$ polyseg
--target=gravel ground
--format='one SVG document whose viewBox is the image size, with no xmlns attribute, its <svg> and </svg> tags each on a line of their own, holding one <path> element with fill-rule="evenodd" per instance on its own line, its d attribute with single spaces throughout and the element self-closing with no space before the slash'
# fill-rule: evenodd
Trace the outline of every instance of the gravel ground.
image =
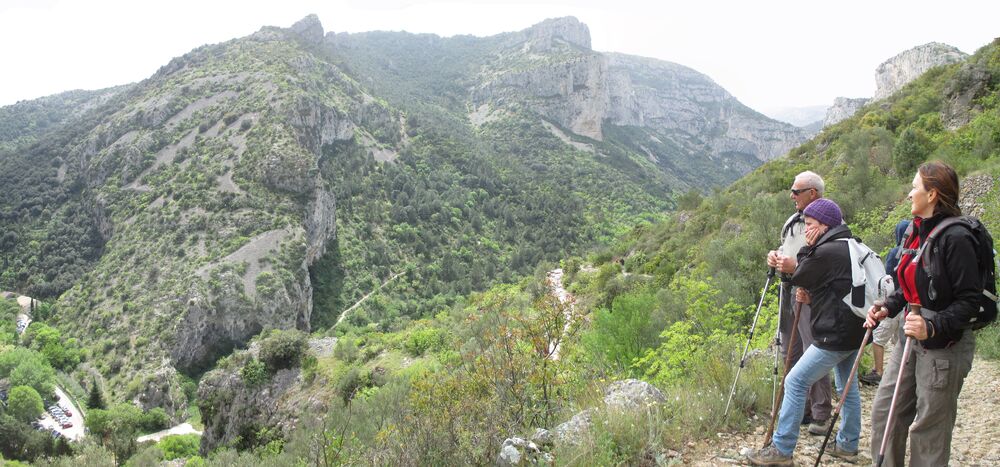
<svg viewBox="0 0 1000 467">
<path fill-rule="evenodd" d="M 1000 362 L 985 360 L 977 356 L 974 362 L 972 370 L 966 379 L 960 396 L 958 417 L 953 436 L 951 466 L 1000 466 Z M 683 452 L 680 461 L 685 465 L 705 466 L 726 465 L 749 465 L 744 454 L 749 449 L 759 449 L 763 442 L 768 420 L 763 417 L 753 433 L 717 433 L 715 439 L 696 443 Z M 822 464 L 827 466 L 870 465 L 872 461 L 870 454 L 870 408 L 876 389 L 871 386 L 861 386 L 863 421 L 859 456 L 854 465 L 825 455 Z M 813 465 L 823 437 L 809 435 L 803 426 L 795 454 L 795 465 Z"/>
</svg>

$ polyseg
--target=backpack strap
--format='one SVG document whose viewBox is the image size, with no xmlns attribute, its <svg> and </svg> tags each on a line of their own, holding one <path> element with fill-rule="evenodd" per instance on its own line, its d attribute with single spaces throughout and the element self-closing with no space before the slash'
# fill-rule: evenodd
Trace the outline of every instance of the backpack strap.
<svg viewBox="0 0 1000 467">
<path fill-rule="evenodd" d="M 901 242 L 899 245 L 900 246 L 899 255 L 900 259 L 904 255 L 909 255 L 913 257 L 917 254 L 918 250 L 916 249 L 906 248 L 906 246 L 910 244 L 911 238 L 914 231 L 914 223 L 910 222 L 906 229 Z"/>
<path fill-rule="evenodd" d="M 783 242 L 789 232 L 796 223 L 804 222 L 804 218 L 801 213 L 802 212 L 798 211 L 791 215 L 785 222 L 783 226 L 781 231 L 780 238 Z"/>
<path fill-rule="evenodd" d="M 959 224 L 971 230 L 975 229 L 972 222 L 967 216 L 954 216 L 943 219 L 938 225 L 933 228 L 921 247 L 915 253 L 912 260 L 913 263 L 918 263 L 927 248 L 932 245 L 941 232 L 953 225 Z M 931 276 L 930 265 L 930 261 L 925 261 L 921 264 L 924 271 L 929 277 Z"/>
</svg>

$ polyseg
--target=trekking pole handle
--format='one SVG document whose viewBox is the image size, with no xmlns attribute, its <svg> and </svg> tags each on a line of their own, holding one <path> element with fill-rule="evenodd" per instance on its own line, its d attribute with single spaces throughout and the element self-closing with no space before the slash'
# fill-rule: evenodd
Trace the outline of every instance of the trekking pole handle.
<svg viewBox="0 0 1000 467">
<path fill-rule="evenodd" d="M 772 278 L 774 277 L 776 272 L 776 268 L 774 267 L 769 267 L 767 275 L 768 278 Z"/>
</svg>

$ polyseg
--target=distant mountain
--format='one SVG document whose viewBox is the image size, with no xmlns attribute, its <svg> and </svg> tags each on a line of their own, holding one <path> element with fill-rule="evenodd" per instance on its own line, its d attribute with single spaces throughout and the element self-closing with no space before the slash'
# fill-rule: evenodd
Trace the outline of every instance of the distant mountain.
<svg viewBox="0 0 1000 467">
<path fill-rule="evenodd" d="M 53 107 L 47 128 L 12 125 L 0 158 L 0 215 L 6 228 L 0 286 L 59 300 L 51 322 L 86 346 L 87 370 L 106 379 L 113 398 L 180 412 L 188 406 L 181 382 L 212 367 L 218 359 L 266 329 L 325 330 L 334 325 L 391 329 L 454 304 L 467 293 L 528 274 L 539 264 L 609 240 L 636 223 L 661 218 L 681 193 L 725 185 L 766 161 L 780 156 L 803 140 L 802 130 L 755 113 L 699 72 L 669 62 L 591 51 L 588 27 L 571 18 L 549 20 L 523 31 L 482 38 L 385 33 L 329 34 L 312 15 L 286 29 L 266 27 L 248 37 L 199 48 L 173 60 L 142 82 Z M 351 307 L 377 288 L 381 292 L 357 308 Z"/>
<path fill-rule="evenodd" d="M 822 120 L 825 116 L 827 106 L 823 105 L 813 105 L 815 106 L 793 107 L 786 107 L 766 109 L 761 112 L 776 120 L 786 122 L 801 128 Z"/>
</svg>

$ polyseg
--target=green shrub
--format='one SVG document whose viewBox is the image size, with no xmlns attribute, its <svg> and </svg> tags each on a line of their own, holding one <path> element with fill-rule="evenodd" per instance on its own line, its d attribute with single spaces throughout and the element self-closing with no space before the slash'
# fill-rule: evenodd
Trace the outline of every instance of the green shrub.
<svg viewBox="0 0 1000 467">
<path fill-rule="evenodd" d="M 306 335 L 300 331 L 294 330 L 275 330 L 267 337 L 261 341 L 259 355 L 260 359 L 272 373 L 282 369 L 290 368 L 299 365 L 301 359 L 307 348 L 308 343 Z"/>
<path fill-rule="evenodd" d="M 248 387 L 255 387 L 261 385 L 269 380 L 269 374 L 266 365 L 258 359 L 251 359 L 241 368 L 240 373 L 241 378 Z"/>
<path fill-rule="evenodd" d="M 190 458 L 195 456 L 199 453 L 200 436 L 195 434 L 187 434 L 185 435 L 174 435 L 163 438 L 157 445 L 163 453 L 163 460 L 172 460 L 182 458 Z"/>
<path fill-rule="evenodd" d="M 931 152 L 930 143 L 924 135 L 918 130 L 908 127 L 902 132 L 893 148 L 892 156 L 893 162 L 893 166 L 897 174 L 902 177 L 907 177 L 916 172 L 916 169 L 927 157 Z"/>
<path fill-rule="evenodd" d="M 405 350 L 414 356 L 422 356 L 425 352 L 438 350 L 444 347 L 446 342 L 446 331 L 437 328 L 429 327 L 423 327 L 410 332 L 403 344 Z"/>
<path fill-rule="evenodd" d="M 341 378 L 336 385 L 337 392 L 341 397 L 345 404 L 352 399 L 358 391 L 371 385 L 371 375 L 367 370 L 352 366 Z"/>
<path fill-rule="evenodd" d="M 150 432 L 162 430 L 170 426 L 170 419 L 163 408 L 156 407 L 145 412 L 140 419 L 140 428 L 144 431 Z"/>
<path fill-rule="evenodd" d="M 621 295 L 615 298 L 610 309 L 600 308 L 593 313 L 592 329 L 583 336 L 584 345 L 591 354 L 603 356 L 614 368 L 617 372 L 628 373 L 635 360 L 642 356 L 647 349 L 656 345 L 658 335 L 663 323 L 656 320 L 657 299 L 650 291 L 641 293 Z"/>
</svg>

